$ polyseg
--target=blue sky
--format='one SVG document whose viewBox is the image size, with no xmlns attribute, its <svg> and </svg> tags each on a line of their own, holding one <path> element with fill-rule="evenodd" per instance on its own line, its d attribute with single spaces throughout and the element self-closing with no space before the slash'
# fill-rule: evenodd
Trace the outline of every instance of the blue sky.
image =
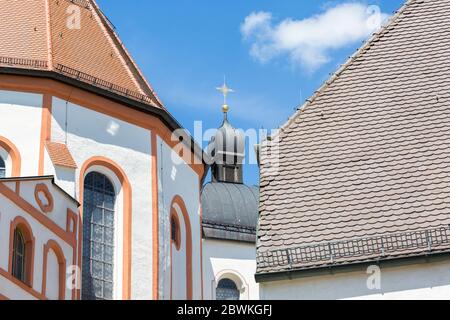
<svg viewBox="0 0 450 320">
<path fill-rule="evenodd" d="M 366 12 L 372 18 L 374 5 L 379 7 L 382 19 L 391 14 L 403 4 L 403 0 L 348 1 L 298 0 L 232 0 L 228 1 L 208 0 L 129 0 L 125 1 L 97 0 L 100 6 L 115 26 L 117 32 L 153 87 L 168 109 L 187 130 L 193 131 L 194 121 L 203 121 L 203 129 L 216 128 L 221 124 L 223 117 L 221 112 L 222 96 L 214 89 L 222 83 L 225 74 L 229 86 L 237 91 L 229 97 L 230 112 L 229 119 L 235 127 L 245 129 L 276 128 L 283 124 L 304 101 L 357 49 L 368 36 L 359 26 Z M 258 184 L 258 169 L 256 165 L 245 165 L 245 179 L 247 184 Z M 364 12 L 361 8 L 372 10 Z"/>
</svg>

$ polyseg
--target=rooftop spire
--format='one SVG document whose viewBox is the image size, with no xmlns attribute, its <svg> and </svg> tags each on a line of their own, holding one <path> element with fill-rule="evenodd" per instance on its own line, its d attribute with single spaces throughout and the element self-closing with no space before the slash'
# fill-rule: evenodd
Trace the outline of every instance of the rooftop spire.
<svg viewBox="0 0 450 320">
<path fill-rule="evenodd" d="M 223 113 L 225 113 L 225 116 L 229 111 L 229 106 L 227 103 L 227 98 L 229 94 L 234 92 L 234 90 L 233 90 L 227 86 L 226 82 L 226 78 L 224 75 L 224 82 L 222 86 L 221 87 L 217 87 L 217 90 L 221 92 L 222 93 L 224 98 L 224 102 L 222 108 Z"/>
</svg>

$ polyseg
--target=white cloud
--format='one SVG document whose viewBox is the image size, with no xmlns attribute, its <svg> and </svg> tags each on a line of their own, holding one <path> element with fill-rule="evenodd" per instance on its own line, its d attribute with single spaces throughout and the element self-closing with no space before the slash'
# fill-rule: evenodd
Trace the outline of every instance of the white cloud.
<svg viewBox="0 0 450 320">
<path fill-rule="evenodd" d="M 330 51 L 342 48 L 359 41 L 366 39 L 387 20 L 388 15 L 381 12 L 378 6 L 370 6 L 355 2 L 348 2 L 329 8 L 323 13 L 301 20 L 288 18 L 276 24 L 271 13 L 267 12 L 254 12 L 247 16 L 241 27 L 241 32 L 244 40 L 251 43 L 250 55 L 263 64 L 277 57 L 287 56 L 291 63 L 296 66 L 300 65 L 310 71 L 315 70 L 330 60 Z"/>
</svg>

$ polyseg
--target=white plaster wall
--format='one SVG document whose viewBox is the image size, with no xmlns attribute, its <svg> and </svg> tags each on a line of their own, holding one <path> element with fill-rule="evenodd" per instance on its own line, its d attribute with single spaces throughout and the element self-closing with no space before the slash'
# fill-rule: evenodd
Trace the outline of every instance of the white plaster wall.
<svg viewBox="0 0 450 320">
<path fill-rule="evenodd" d="M 27 292 L 22 289 L 18 286 L 7 279 L 0 275 L 0 293 L 7 297 L 11 300 L 37 300 L 36 298 Z"/>
<path fill-rule="evenodd" d="M 250 244 L 238 242 L 217 240 L 203 239 L 203 265 L 204 279 L 203 283 L 204 289 L 204 298 L 207 300 L 215 300 L 215 289 L 219 281 L 223 278 L 229 278 L 234 281 L 238 286 L 242 284 L 241 296 L 241 300 L 259 300 L 259 285 L 255 282 L 256 262 L 256 248 L 254 244 Z"/>
<path fill-rule="evenodd" d="M 22 216 L 30 225 L 35 241 L 34 245 L 35 247 L 33 281 L 32 287 L 36 292 L 41 292 L 42 288 L 43 270 L 43 261 L 44 245 L 50 240 L 56 241 L 60 246 L 65 257 L 67 266 L 74 264 L 72 247 L 57 236 L 53 232 L 31 216 L 25 212 L 0 193 L 0 268 L 8 272 L 9 254 L 10 228 L 11 222 L 18 216 Z M 57 197 L 64 197 L 51 187 L 50 191 L 53 195 L 55 199 L 55 213 L 66 216 L 67 207 L 74 209 L 74 204 L 67 199 L 63 203 Z M 24 298 L 29 294 L 22 292 L 23 290 L 12 284 L 0 283 L 0 292 L 9 298 L 20 297 Z M 29 181 L 21 183 L 21 196 L 31 203 L 34 198 L 34 193 L 31 200 L 31 193 L 26 193 L 22 194 L 22 188 L 27 189 L 31 188 L 37 183 L 42 183 L 42 181 Z M 71 291 L 67 287 L 66 294 L 67 299 L 71 299 Z M 6 185 L 13 190 L 12 185 Z M 60 207 L 64 203 L 65 206 Z"/>
<path fill-rule="evenodd" d="M 149 131 L 139 127 L 77 105 L 69 103 L 57 98 L 53 98 L 52 121 L 52 141 L 65 143 L 67 140 L 67 145 L 78 167 L 77 172 L 64 171 L 58 168 L 54 170 L 49 169 L 48 174 L 56 174 L 57 180 L 70 193 L 75 193 L 78 200 L 80 169 L 87 160 L 95 156 L 106 157 L 119 165 L 129 179 L 132 189 L 132 299 L 148 299 L 152 297 L 152 216 L 151 137 Z M 122 274 L 115 274 L 116 285 L 114 297 L 118 299 L 122 299 Z M 115 245 L 118 251 L 115 258 L 116 264 L 122 265 L 121 255 L 123 251 L 123 242 L 120 238 Z M 122 232 L 124 226 L 120 224 L 115 227 L 116 234 Z M 116 208 L 121 206 L 118 202 Z M 117 201 L 121 201 L 120 196 Z"/>
<path fill-rule="evenodd" d="M 360 299 L 377 300 L 404 300 L 416 299 L 420 300 L 435 299 L 450 299 L 450 261 L 444 262 L 422 263 L 414 265 L 398 267 L 386 267 L 381 270 L 381 290 L 368 290 L 367 281 L 369 276 L 364 269 L 359 272 L 344 273 L 335 275 L 312 277 L 287 281 L 262 283 L 260 287 L 262 300 L 287 300 L 294 299 L 309 300 L 313 299 L 328 300 Z"/>
<path fill-rule="evenodd" d="M 160 277 L 159 290 L 160 298 L 165 300 L 170 299 L 170 206 L 175 196 L 178 195 L 184 200 L 190 220 L 192 231 L 192 265 L 193 299 L 201 299 L 201 269 L 200 246 L 201 237 L 200 222 L 200 207 L 199 203 L 200 195 L 200 183 L 199 178 L 195 171 L 188 165 L 182 161 L 180 157 L 162 140 L 158 137 L 157 141 L 158 145 L 158 158 L 159 176 L 158 180 L 159 190 L 159 227 L 160 233 L 159 237 L 160 247 Z"/>
<path fill-rule="evenodd" d="M 35 190 L 36 184 L 45 184 L 53 197 L 54 206 L 54 210 L 45 215 L 54 222 L 61 228 L 64 230 L 66 229 L 67 217 L 67 210 L 68 204 L 72 201 L 68 201 L 69 197 L 65 195 L 62 191 L 56 189 L 50 179 L 43 181 L 35 181 L 28 183 L 21 182 L 20 195 L 26 199 L 31 204 L 40 211 L 40 208 L 35 198 Z M 78 212 L 77 208 L 70 204 L 70 209 L 75 212 Z"/>
<path fill-rule="evenodd" d="M 51 248 L 48 252 L 47 260 L 46 289 L 46 295 L 48 299 L 53 300 L 58 300 L 59 296 L 59 266 L 57 257 L 54 251 Z"/>
<path fill-rule="evenodd" d="M 0 136 L 4 136 L 14 144 L 21 154 L 22 161 L 21 176 L 36 176 L 38 172 L 42 111 L 43 96 L 39 94 L 34 94 L 0 90 Z"/>
<path fill-rule="evenodd" d="M 179 208 L 175 208 L 180 224 L 181 245 L 179 251 L 176 248 L 175 244 L 172 244 L 172 264 L 171 268 L 172 276 L 172 300 L 187 300 L 186 291 L 186 231 L 184 218 L 182 213 Z"/>
</svg>

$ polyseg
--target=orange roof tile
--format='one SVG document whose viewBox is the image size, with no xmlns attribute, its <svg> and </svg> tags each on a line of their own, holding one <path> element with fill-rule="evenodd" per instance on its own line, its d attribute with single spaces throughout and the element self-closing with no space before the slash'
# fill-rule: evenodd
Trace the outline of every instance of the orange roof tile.
<svg viewBox="0 0 450 320">
<path fill-rule="evenodd" d="M 46 148 L 53 164 L 57 166 L 60 166 L 68 168 L 77 168 L 77 165 L 74 160 L 69 150 L 65 144 L 58 143 L 47 141 L 46 144 Z"/>
<path fill-rule="evenodd" d="M 0 0 L 1 11 L 0 16 L 0 66 L 6 67 L 10 66 L 55 71 L 102 88 L 163 108 L 163 105 L 140 71 L 94 0 L 38 0 L 20 1 Z M 74 11 L 68 6 L 75 6 L 80 15 L 80 29 L 69 28 L 71 19 L 74 15 Z"/>
</svg>

